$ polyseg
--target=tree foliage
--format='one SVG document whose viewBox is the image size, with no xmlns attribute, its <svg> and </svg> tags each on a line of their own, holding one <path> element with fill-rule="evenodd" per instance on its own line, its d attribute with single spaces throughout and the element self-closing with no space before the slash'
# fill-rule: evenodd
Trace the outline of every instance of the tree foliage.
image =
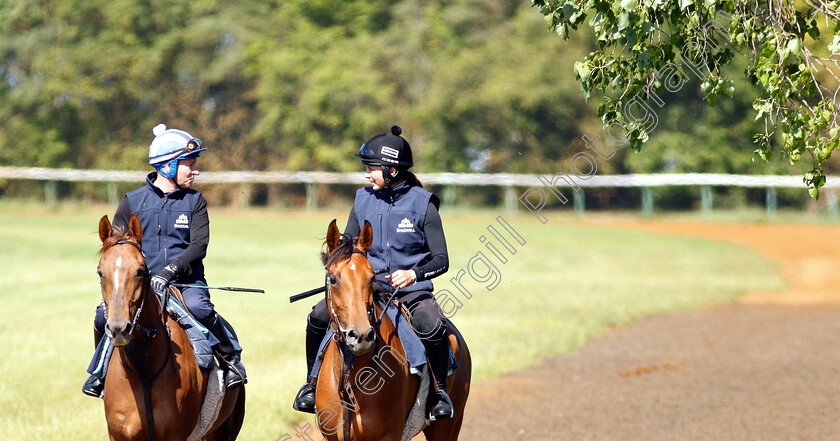
<svg viewBox="0 0 840 441">
<path fill-rule="evenodd" d="M 840 143 L 838 135 L 838 88 L 840 81 L 836 54 L 840 49 L 840 1 L 710 0 L 678 0 L 551 1 L 533 0 L 533 4 L 544 16 L 551 30 L 566 39 L 583 24 L 595 32 L 598 48 L 575 64 L 576 76 L 586 97 L 594 90 L 600 92 L 602 102 L 597 113 L 605 123 L 617 120 L 624 128 L 633 149 L 639 150 L 657 124 L 649 115 L 654 105 L 663 106 L 662 96 L 680 89 L 690 78 L 698 77 L 707 102 L 714 108 L 719 96 L 743 96 L 745 89 L 738 90 L 728 65 L 743 63 L 745 76 L 754 88 L 747 88 L 757 120 L 764 121 L 754 137 L 756 155 L 767 160 L 777 144 L 783 156 L 793 165 L 806 155 L 812 160 L 803 178 L 814 198 L 825 181 L 823 166 Z"/>
<path fill-rule="evenodd" d="M 350 158 L 366 139 L 398 123 L 414 147 L 420 171 L 507 171 L 554 172 L 571 149 L 570 144 L 593 113 L 575 90 L 576 82 L 566 67 L 590 49 L 579 45 L 570 50 L 543 31 L 539 17 L 525 4 L 514 0 L 404 1 L 352 0 L 337 2 L 302 0 L 249 2 L 164 0 L 0 0 L 0 165 L 143 169 L 152 127 L 161 122 L 185 129 L 202 139 L 211 150 L 202 163 L 208 169 L 358 170 L 358 163 Z"/>
<path fill-rule="evenodd" d="M 225 0 L 0 0 L 0 165 L 147 170 L 146 157 L 152 127 L 161 122 L 191 131 L 211 149 L 202 158 L 202 168 L 210 170 L 303 170 L 358 171 L 360 166 L 351 156 L 367 138 L 399 123 L 414 148 L 416 171 L 545 173 L 568 171 L 570 158 L 583 149 L 582 137 L 602 130 L 596 109 L 579 92 L 581 67 L 595 62 L 593 56 L 608 49 L 602 35 L 609 26 L 585 27 L 564 42 L 545 32 L 543 17 L 528 4 L 515 0 L 398 1 L 352 0 L 337 2 L 302 0 L 236 2 Z M 732 152 L 760 128 L 749 111 L 762 87 L 736 75 L 748 62 L 733 51 L 733 62 L 720 72 L 735 86 L 732 96 L 707 113 L 702 106 L 698 79 L 682 93 L 658 92 L 668 108 L 658 108 L 659 122 L 643 155 L 624 149 L 598 164 L 599 173 L 684 171 L 693 172 L 765 173 L 782 170 L 755 167 L 748 152 Z M 611 76 L 609 66 L 589 73 L 589 91 Z M 648 6 L 637 4 L 624 29 L 644 26 L 635 16 Z M 632 68 L 627 49 L 614 64 Z M 616 104 L 623 88 L 604 96 Z M 564 29 L 559 17 L 551 29 Z M 646 86 L 642 76 L 634 87 Z M 591 15 L 594 7 L 578 9 Z"/>
</svg>

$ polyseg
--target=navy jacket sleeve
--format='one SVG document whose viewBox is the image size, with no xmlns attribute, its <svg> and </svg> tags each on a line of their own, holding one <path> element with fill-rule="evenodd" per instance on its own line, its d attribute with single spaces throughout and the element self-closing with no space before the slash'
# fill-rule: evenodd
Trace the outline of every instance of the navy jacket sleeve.
<svg viewBox="0 0 840 441">
<path fill-rule="evenodd" d="M 190 243 L 181 255 L 170 263 L 176 267 L 178 275 L 184 274 L 189 275 L 192 271 L 192 266 L 194 262 L 201 262 L 206 255 L 206 251 L 209 243 L 209 219 L 207 211 L 207 201 L 202 195 L 199 199 L 193 212 L 190 227 Z"/>
</svg>

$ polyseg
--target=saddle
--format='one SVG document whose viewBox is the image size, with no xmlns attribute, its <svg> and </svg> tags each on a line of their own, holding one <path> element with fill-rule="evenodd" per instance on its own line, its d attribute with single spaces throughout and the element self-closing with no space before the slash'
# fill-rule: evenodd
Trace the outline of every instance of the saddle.
<svg viewBox="0 0 840 441">
<path fill-rule="evenodd" d="M 458 348 L 458 344 L 456 334 L 457 329 L 453 323 L 445 316 L 442 318 L 447 329 L 445 337 L 449 340 L 449 351 L 450 365 L 447 373 L 447 377 L 452 374 L 452 373 L 458 366 L 454 353 Z M 391 302 L 396 305 L 401 315 L 407 322 L 412 331 L 416 336 L 416 330 L 410 325 L 413 321 L 411 312 L 405 304 L 396 299 Z M 422 355 L 425 357 L 425 347 Z"/>
<path fill-rule="evenodd" d="M 219 342 L 214 335 L 196 319 L 192 315 L 185 306 L 180 292 L 172 287 L 169 291 L 172 295 L 166 305 L 168 314 L 177 321 L 188 336 L 199 367 L 206 370 L 214 369 L 215 355 L 212 347 Z M 108 338 L 102 338 L 87 372 L 103 380 L 107 373 L 107 367 L 114 349 Z M 233 343 L 238 346 L 236 339 L 232 338 Z"/>
</svg>

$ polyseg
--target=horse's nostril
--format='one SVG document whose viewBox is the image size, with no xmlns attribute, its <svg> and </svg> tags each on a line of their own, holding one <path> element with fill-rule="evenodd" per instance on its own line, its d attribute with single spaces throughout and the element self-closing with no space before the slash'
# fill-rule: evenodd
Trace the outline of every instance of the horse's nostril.
<svg viewBox="0 0 840 441">
<path fill-rule="evenodd" d="M 110 321 L 106 323 L 106 329 L 113 335 L 129 333 L 131 332 L 132 324 L 128 322 L 123 321 L 115 322 L 110 322 Z"/>
<path fill-rule="evenodd" d="M 371 329 L 370 327 L 366 333 L 365 338 L 365 339 L 370 342 L 370 341 L 374 341 L 375 337 L 375 331 L 372 326 Z"/>
<path fill-rule="evenodd" d="M 359 338 L 359 334 L 353 329 L 351 329 L 348 333 L 348 337 L 353 339 L 357 339 Z"/>
</svg>

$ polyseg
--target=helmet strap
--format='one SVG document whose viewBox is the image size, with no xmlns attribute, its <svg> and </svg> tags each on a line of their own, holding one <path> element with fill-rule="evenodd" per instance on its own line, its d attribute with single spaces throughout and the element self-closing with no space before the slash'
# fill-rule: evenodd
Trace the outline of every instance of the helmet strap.
<svg viewBox="0 0 840 441">
<path fill-rule="evenodd" d="M 390 189 L 392 184 L 394 180 L 398 178 L 400 174 L 399 168 L 394 175 L 391 175 L 390 170 L 392 166 L 386 165 L 381 165 L 381 167 L 384 183 L 383 189 Z"/>
<path fill-rule="evenodd" d="M 383 189 L 389 189 L 391 184 L 390 167 L 385 165 L 381 165 L 382 175 L 383 176 L 384 184 Z"/>
<path fill-rule="evenodd" d="M 173 181 L 173 182 L 178 189 L 181 189 L 177 182 L 177 174 L 179 159 L 174 159 L 156 168 L 157 171 L 160 175 Z M 169 166 L 169 170 L 170 171 L 166 172 L 162 169 L 168 164 Z"/>
</svg>

